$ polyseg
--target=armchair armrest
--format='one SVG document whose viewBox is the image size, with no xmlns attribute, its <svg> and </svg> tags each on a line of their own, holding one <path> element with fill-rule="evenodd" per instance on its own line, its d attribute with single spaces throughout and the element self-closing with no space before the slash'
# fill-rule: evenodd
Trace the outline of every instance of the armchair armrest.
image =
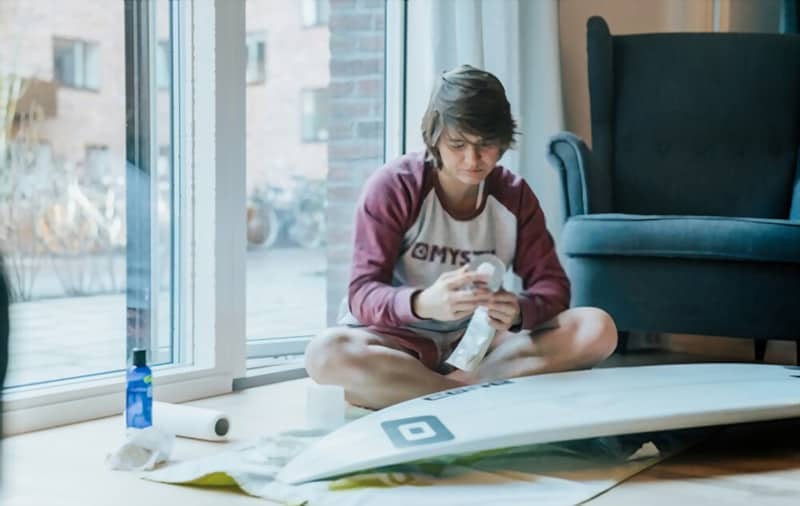
<svg viewBox="0 0 800 506">
<path fill-rule="evenodd" d="M 550 138 L 548 152 L 548 162 L 559 171 L 562 187 L 566 218 L 582 214 L 612 212 L 610 175 L 608 167 L 602 167 L 581 138 L 569 132 L 562 132 Z"/>
</svg>

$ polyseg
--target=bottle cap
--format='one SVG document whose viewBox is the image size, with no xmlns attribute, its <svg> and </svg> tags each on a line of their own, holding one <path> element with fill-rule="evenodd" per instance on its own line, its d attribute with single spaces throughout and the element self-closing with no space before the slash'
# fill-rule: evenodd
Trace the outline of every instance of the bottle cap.
<svg viewBox="0 0 800 506">
<path fill-rule="evenodd" d="M 133 365 L 136 367 L 142 367 L 146 365 L 146 349 L 132 349 L 133 359 Z"/>
</svg>

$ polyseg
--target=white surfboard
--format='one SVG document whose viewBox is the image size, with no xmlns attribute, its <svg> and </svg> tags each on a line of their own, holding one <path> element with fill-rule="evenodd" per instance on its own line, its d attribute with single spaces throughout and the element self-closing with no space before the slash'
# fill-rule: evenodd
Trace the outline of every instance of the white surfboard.
<svg viewBox="0 0 800 506">
<path fill-rule="evenodd" d="M 373 468 L 440 456 L 461 454 L 540 443 L 625 434 L 796 417 L 800 417 L 800 367 L 753 364 L 689 364 L 610 368 L 549 374 L 493 382 L 451 390 L 407 401 L 355 420 L 326 436 L 292 460 L 278 475 L 278 479 L 294 484 L 337 476 Z"/>
</svg>

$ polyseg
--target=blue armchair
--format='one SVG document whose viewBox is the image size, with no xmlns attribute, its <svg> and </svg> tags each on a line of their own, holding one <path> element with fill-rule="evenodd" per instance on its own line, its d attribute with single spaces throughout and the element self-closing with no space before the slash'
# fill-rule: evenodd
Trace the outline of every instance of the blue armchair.
<svg viewBox="0 0 800 506">
<path fill-rule="evenodd" d="M 562 133 L 550 140 L 549 159 L 560 173 L 567 218 L 560 243 L 573 288 L 572 304 L 599 306 L 611 314 L 622 332 L 634 330 L 756 338 L 756 358 L 763 359 L 767 339 L 800 340 L 800 35 L 720 33 L 674 33 L 613 36 L 603 18 L 595 17 L 588 20 L 588 57 L 591 110 L 592 150 L 574 134 Z"/>
</svg>

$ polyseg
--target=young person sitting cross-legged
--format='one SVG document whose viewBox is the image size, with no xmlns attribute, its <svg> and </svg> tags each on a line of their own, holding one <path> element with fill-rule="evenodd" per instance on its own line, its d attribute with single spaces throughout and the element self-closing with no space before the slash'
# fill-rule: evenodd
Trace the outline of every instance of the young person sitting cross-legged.
<svg viewBox="0 0 800 506">
<path fill-rule="evenodd" d="M 405 155 L 377 170 L 365 184 L 356 215 L 354 252 L 348 296 L 349 314 L 340 321 L 341 327 L 330 328 L 312 340 L 306 352 L 306 369 L 315 382 L 342 386 L 350 403 L 372 408 L 379 408 L 429 393 L 495 379 L 590 367 L 608 357 L 616 346 L 616 327 L 608 314 L 596 308 L 569 308 L 570 285 L 558 258 L 538 200 L 524 179 L 496 163 L 513 143 L 516 125 L 502 84 L 493 74 L 463 65 L 440 76 L 421 124 L 427 151 Z M 461 338 L 477 306 L 486 306 L 496 333 L 486 357 L 475 371 L 447 370 L 444 363 Z M 523 280 L 520 294 L 502 290 L 492 293 L 485 287 L 486 277 L 468 268 L 469 259 L 478 252 L 493 252 Z"/>
</svg>

